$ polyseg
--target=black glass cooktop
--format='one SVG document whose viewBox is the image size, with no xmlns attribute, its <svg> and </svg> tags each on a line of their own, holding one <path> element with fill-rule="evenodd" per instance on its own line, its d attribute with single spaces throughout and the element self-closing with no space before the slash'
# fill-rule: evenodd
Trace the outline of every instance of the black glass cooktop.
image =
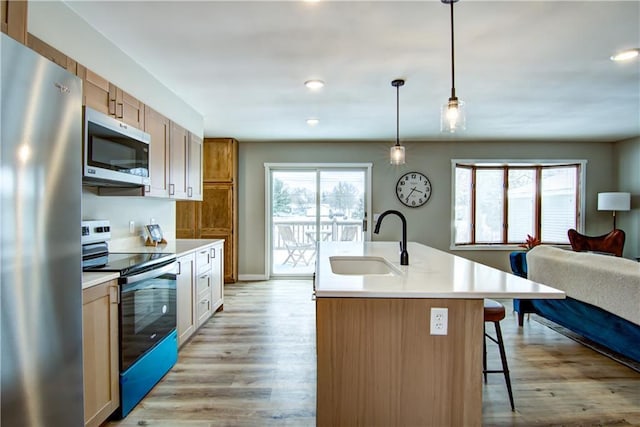
<svg viewBox="0 0 640 427">
<path fill-rule="evenodd" d="M 110 272 L 108 271 L 118 272 L 122 275 L 130 274 L 136 272 L 147 269 L 158 264 L 163 264 L 175 260 L 175 254 L 171 253 L 109 253 L 102 255 L 96 256 L 83 260 L 83 271 L 101 271 Z"/>
</svg>

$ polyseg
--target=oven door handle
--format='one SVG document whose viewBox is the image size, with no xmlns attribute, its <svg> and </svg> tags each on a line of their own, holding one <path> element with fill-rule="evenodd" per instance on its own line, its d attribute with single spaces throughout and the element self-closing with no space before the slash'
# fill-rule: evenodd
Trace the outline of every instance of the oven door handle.
<svg viewBox="0 0 640 427">
<path fill-rule="evenodd" d="M 155 269 L 142 273 L 130 276 L 123 277 L 123 284 L 129 284 L 152 278 L 158 277 L 164 274 L 169 273 L 175 273 L 176 263 L 172 261 L 172 263 L 157 269 Z"/>
</svg>

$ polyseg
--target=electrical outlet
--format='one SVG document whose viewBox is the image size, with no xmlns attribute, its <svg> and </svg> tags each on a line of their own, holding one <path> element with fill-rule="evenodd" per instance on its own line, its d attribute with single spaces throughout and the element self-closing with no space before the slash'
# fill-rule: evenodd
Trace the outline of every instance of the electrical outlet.
<svg viewBox="0 0 640 427">
<path fill-rule="evenodd" d="M 448 323 L 448 308 L 431 308 L 430 319 L 430 335 L 447 335 Z"/>
</svg>

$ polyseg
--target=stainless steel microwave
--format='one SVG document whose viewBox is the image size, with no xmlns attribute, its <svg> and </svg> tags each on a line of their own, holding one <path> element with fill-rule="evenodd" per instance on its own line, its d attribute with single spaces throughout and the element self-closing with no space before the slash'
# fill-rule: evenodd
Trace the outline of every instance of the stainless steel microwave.
<svg viewBox="0 0 640 427">
<path fill-rule="evenodd" d="M 143 186 L 149 184 L 149 153 L 150 135 L 136 128 L 90 108 L 85 106 L 84 115 L 83 185 L 96 186 L 111 186 L 126 187 Z"/>
</svg>

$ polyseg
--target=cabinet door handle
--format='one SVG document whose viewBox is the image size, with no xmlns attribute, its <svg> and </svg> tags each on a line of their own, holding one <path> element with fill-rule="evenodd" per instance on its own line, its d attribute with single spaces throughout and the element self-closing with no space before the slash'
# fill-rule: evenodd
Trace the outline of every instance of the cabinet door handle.
<svg viewBox="0 0 640 427">
<path fill-rule="evenodd" d="M 215 258 L 215 248 L 212 248 L 211 251 L 211 256 L 214 260 Z"/>
<path fill-rule="evenodd" d="M 115 116 L 116 116 L 116 103 L 115 99 L 110 99 L 109 102 L 109 108 L 108 106 L 109 114 Z"/>
<path fill-rule="evenodd" d="M 192 192 L 192 187 L 188 187 L 188 189 L 187 193 L 188 197 L 192 197 L 193 191 Z"/>
<path fill-rule="evenodd" d="M 119 304 L 120 302 L 120 297 L 119 286 L 110 286 L 109 290 L 110 294 L 111 305 L 112 304 Z"/>
<path fill-rule="evenodd" d="M 200 276 L 200 279 L 206 279 L 208 276 L 208 274 L 202 274 L 204 275 Z"/>
<path fill-rule="evenodd" d="M 177 275 L 181 275 L 181 262 L 177 262 L 178 272 L 177 270 Z"/>
<path fill-rule="evenodd" d="M 174 195 L 175 193 L 175 185 L 173 184 L 169 184 L 169 195 Z"/>
</svg>

